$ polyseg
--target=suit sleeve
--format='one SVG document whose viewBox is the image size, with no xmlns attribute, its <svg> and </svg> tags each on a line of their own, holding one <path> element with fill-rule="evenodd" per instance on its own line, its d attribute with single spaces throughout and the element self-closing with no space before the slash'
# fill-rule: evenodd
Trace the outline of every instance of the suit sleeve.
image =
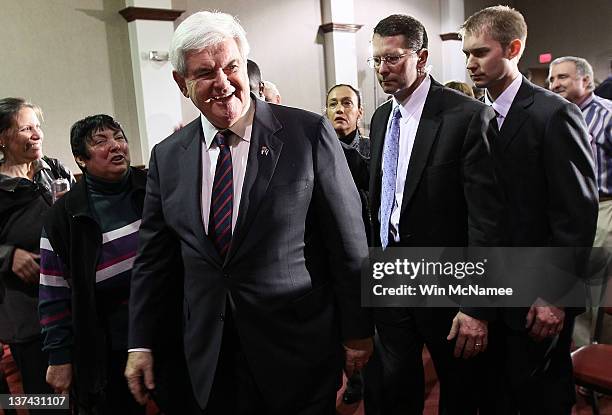
<svg viewBox="0 0 612 415">
<path fill-rule="evenodd" d="M 576 106 L 568 104 L 559 108 L 548 121 L 546 128 L 543 155 L 543 160 L 549 192 L 548 214 L 552 236 L 550 246 L 588 247 L 592 245 L 595 233 L 598 210 L 598 196 L 593 159 L 587 131 L 582 115 Z"/>
<path fill-rule="evenodd" d="M 495 165 L 490 150 L 490 140 L 494 139 L 494 131 L 490 123 L 495 116 L 494 111 L 489 107 L 484 106 L 475 112 L 469 124 L 464 143 L 462 163 L 464 194 L 468 212 L 468 228 L 469 246 L 496 246 L 501 244 L 503 228 L 503 194 L 495 172 Z M 478 319 L 490 321 L 494 319 L 496 312 L 494 308 L 488 307 L 462 307 L 461 311 Z"/>
<path fill-rule="evenodd" d="M 596 231 L 598 211 L 598 194 L 594 163 L 587 130 L 582 114 L 574 104 L 562 105 L 549 119 L 546 128 L 543 146 L 543 160 L 548 191 L 548 218 L 551 235 L 550 246 L 565 248 L 553 249 L 548 253 L 550 257 L 546 264 L 546 274 L 543 280 L 546 288 L 544 299 L 554 304 L 560 298 L 575 298 L 580 302 L 582 291 L 575 292 L 584 274 Z"/>
<path fill-rule="evenodd" d="M 343 340 L 365 338 L 373 335 L 373 327 L 369 310 L 361 307 L 360 284 L 361 268 L 368 256 L 366 237 L 361 215 L 361 202 L 339 142 L 330 124 L 325 118 L 321 117 L 319 124 L 319 136 L 315 146 L 315 195 L 316 211 L 322 227 L 321 231 L 325 237 L 326 250 L 329 254 L 329 263 L 335 299 L 339 309 L 342 336 Z"/>
<path fill-rule="evenodd" d="M 483 107 L 475 112 L 470 121 L 464 142 L 462 163 L 464 194 L 468 211 L 468 228 L 469 246 L 495 246 L 500 244 L 502 239 L 503 219 L 503 199 L 501 187 L 497 179 L 494 161 L 490 151 L 490 143 L 493 133 L 490 123 L 495 116 L 494 111 L 488 107 Z"/>
<path fill-rule="evenodd" d="M 165 294 L 169 286 L 173 284 L 172 277 L 181 271 L 175 268 L 177 263 L 180 263 L 178 256 L 178 240 L 171 230 L 166 226 L 160 192 L 160 173 L 158 168 L 156 147 L 153 149 L 148 174 L 146 194 L 144 202 L 143 215 L 139 233 L 139 251 L 136 258 L 131 278 L 131 288 L 129 304 L 129 329 L 128 348 L 153 348 L 158 323 L 162 318 L 162 313 L 166 305 L 165 300 Z"/>
</svg>

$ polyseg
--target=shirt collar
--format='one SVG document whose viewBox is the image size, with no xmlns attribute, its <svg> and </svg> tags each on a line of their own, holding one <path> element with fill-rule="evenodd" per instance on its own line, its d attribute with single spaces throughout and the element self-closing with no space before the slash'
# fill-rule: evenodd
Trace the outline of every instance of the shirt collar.
<svg viewBox="0 0 612 415">
<path fill-rule="evenodd" d="M 400 111 L 403 119 L 407 119 L 411 116 L 420 108 L 422 108 L 426 100 L 429 89 L 431 84 L 431 80 L 429 76 L 426 76 L 419 86 L 417 87 L 409 97 L 400 104 L 394 97 L 392 101 L 392 114 L 395 109 L 398 105 L 400 107 Z"/>
<path fill-rule="evenodd" d="M 506 118 L 511 106 L 514 99 L 522 83 L 522 76 L 519 74 L 512 82 L 502 93 L 495 101 L 491 101 L 487 90 L 485 96 L 485 104 L 492 106 L 496 113 L 504 118 Z"/>
<path fill-rule="evenodd" d="M 8 191 L 14 191 L 21 181 L 26 179 L 19 177 L 14 177 L 5 175 L 0 173 L 0 189 Z M 46 170 L 51 171 L 51 167 L 43 158 L 34 161 L 34 177 L 33 181 L 37 181 L 36 180 L 38 173 L 42 170 Z"/>
<path fill-rule="evenodd" d="M 583 110 L 587 107 L 593 102 L 594 98 L 594 94 L 592 91 L 589 96 L 580 104 L 579 108 L 582 110 Z"/>
<path fill-rule="evenodd" d="M 255 103 L 251 102 L 253 98 L 249 98 L 249 107 L 244 115 L 232 126 L 228 129 L 236 136 L 245 141 L 250 142 L 250 131 L 253 123 L 255 108 Z M 214 138 L 217 133 L 222 130 L 215 127 L 202 113 L 200 116 L 206 149 L 209 149 L 212 144 Z"/>
</svg>

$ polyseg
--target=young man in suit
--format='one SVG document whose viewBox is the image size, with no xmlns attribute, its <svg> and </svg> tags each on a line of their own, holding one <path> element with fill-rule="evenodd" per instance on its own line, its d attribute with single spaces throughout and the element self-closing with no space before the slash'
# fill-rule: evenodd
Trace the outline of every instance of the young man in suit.
<svg viewBox="0 0 612 415">
<path fill-rule="evenodd" d="M 157 318 L 157 305 L 164 294 L 164 285 L 173 283 L 176 270 L 169 269 L 168 248 L 178 243 L 184 266 L 184 339 L 186 359 L 196 399 L 204 414 L 335 414 L 336 391 L 340 384 L 343 361 L 348 375 L 363 368 L 371 354 L 373 329 L 367 310 L 360 308 L 360 269 L 368 254 L 358 195 L 336 135 L 325 117 L 289 107 L 270 105 L 250 94 L 245 60 L 250 50 L 243 29 L 232 16 L 217 12 L 199 12 L 182 21 L 174 34 L 171 55 L 175 81 L 184 95 L 192 100 L 202 115 L 158 145 L 152 151 L 140 238 L 139 253 L 135 262 L 130 303 L 130 350 L 126 374 L 131 391 L 141 403 L 146 400 L 145 389 L 155 388 L 152 376 L 153 358 L 149 350 Z"/>
<path fill-rule="evenodd" d="M 579 109 L 555 94 L 532 84 L 520 74 L 517 64 L 525 48 L 527 25 L 519 12 L 506 6 L 496 6 L 484 9 L 469 17 L 464 24 L 463 49 L 467 59 L 467 69 L 477 88 L 486 88 L 485 101 L 495 109 L 498 132 L 492 143 L 492 152 L 499 168 L 500 182 L 506 198 L 506 227 L 504 245 L 530 247 L 590 247 L 593 242 L 597 217 L 597 191 L 592 156 L 585 124 Z M 494 390 L 482 395 L 492 397 L 490 412 L 497 414 L 569 414 L 575 399 L 570 354 L 571 333 L 575 311 L 549 302 L 543 293 L 534 293 L 531 307 L 500 309 L 496 321 L 490 325 L 490 375 L 488 383 Z M 574 269 L 581 268 L 581 258 L 568 249 L 563 260 L 571 262 Z M 538 275 L 540 281 L 531 281 L 533 287 L 548 276 Z M 564 281 L 557 279 L 551 285 L 563 285 Z M 542 265 L 545 257 L 536 260 Z"/>
<path fill-rule="evenodd" d="M 373 228 L 373 244 L 385 249 L 392 247 L 494 245 L 497 241 L 501 202 L 488 146 L 489 123 L 495 114 L 481 103 L 442 86 L 427 74 L 427 32 L 419 21 L 407 15 L 392 15 L 377 23 L 372 39 L 373 55 L 369 61 L 384 92 L 394 98 L 380 106 L 373 115 L 371 125 L 371 160 L 370 193 Z M 421 414 L 424 403 L 423 344 L 427 345 L 432 356 L 441 385 L 440 412 L 450 414 L 475 413 L 478 392 L 472 358 L 487 349 L 487 314 L 482 310 L 460 311 L 455 308 L 381 308 L 374 311 L 378 336 L 375 356 L 366 369 L 366 385 L 365 402 L 367 414 Z"/>
</svg>

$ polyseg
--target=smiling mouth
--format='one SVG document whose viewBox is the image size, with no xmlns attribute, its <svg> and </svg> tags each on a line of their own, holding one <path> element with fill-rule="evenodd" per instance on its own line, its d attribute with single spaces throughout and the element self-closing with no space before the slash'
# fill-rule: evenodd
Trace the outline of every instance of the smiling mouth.
<svg viewBox="0 0 612 415">
<path fill-rule="evenodd" d="M 236 90 L 236 88 L 232 86 L 231 85 L 227 93 L 223 95 L 220 95 L 212 97 L 205 101 L 206 103 L 215 102 L 223 102 L 232 97 Z"/>
</svg>

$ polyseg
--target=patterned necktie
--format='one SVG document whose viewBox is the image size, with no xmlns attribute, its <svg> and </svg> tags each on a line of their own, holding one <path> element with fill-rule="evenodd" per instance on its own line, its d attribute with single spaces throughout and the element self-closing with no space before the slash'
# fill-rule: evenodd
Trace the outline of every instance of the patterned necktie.
<svg viewBox="0 0 612 415">
<path fill-rule="evenodd" d="M 401 117 L 399 106 L 396 106 L 393 114 L 390 128 L 385 138 L 383 153 L 383 168 L 380 211 L 380 238 L 383 250 L 388 246 L 390 217 L 395 203 L 396 180 L 399 149 L 399 144 L 400 130 L 399 121 Z"/>
<path fill-rule="evenodd" d="M 216 133 L 214 139 L 220 150 L 217 160 L 211 196 L 210 211 L 208 233 L 214 245 L 221 256 L 224 259 L 229 249 L 232 237 L 233 186 L 233 175 L 231 154 L 229 146 L 227 141 L 229 137 L 230 131 Z"/>
</svg>

